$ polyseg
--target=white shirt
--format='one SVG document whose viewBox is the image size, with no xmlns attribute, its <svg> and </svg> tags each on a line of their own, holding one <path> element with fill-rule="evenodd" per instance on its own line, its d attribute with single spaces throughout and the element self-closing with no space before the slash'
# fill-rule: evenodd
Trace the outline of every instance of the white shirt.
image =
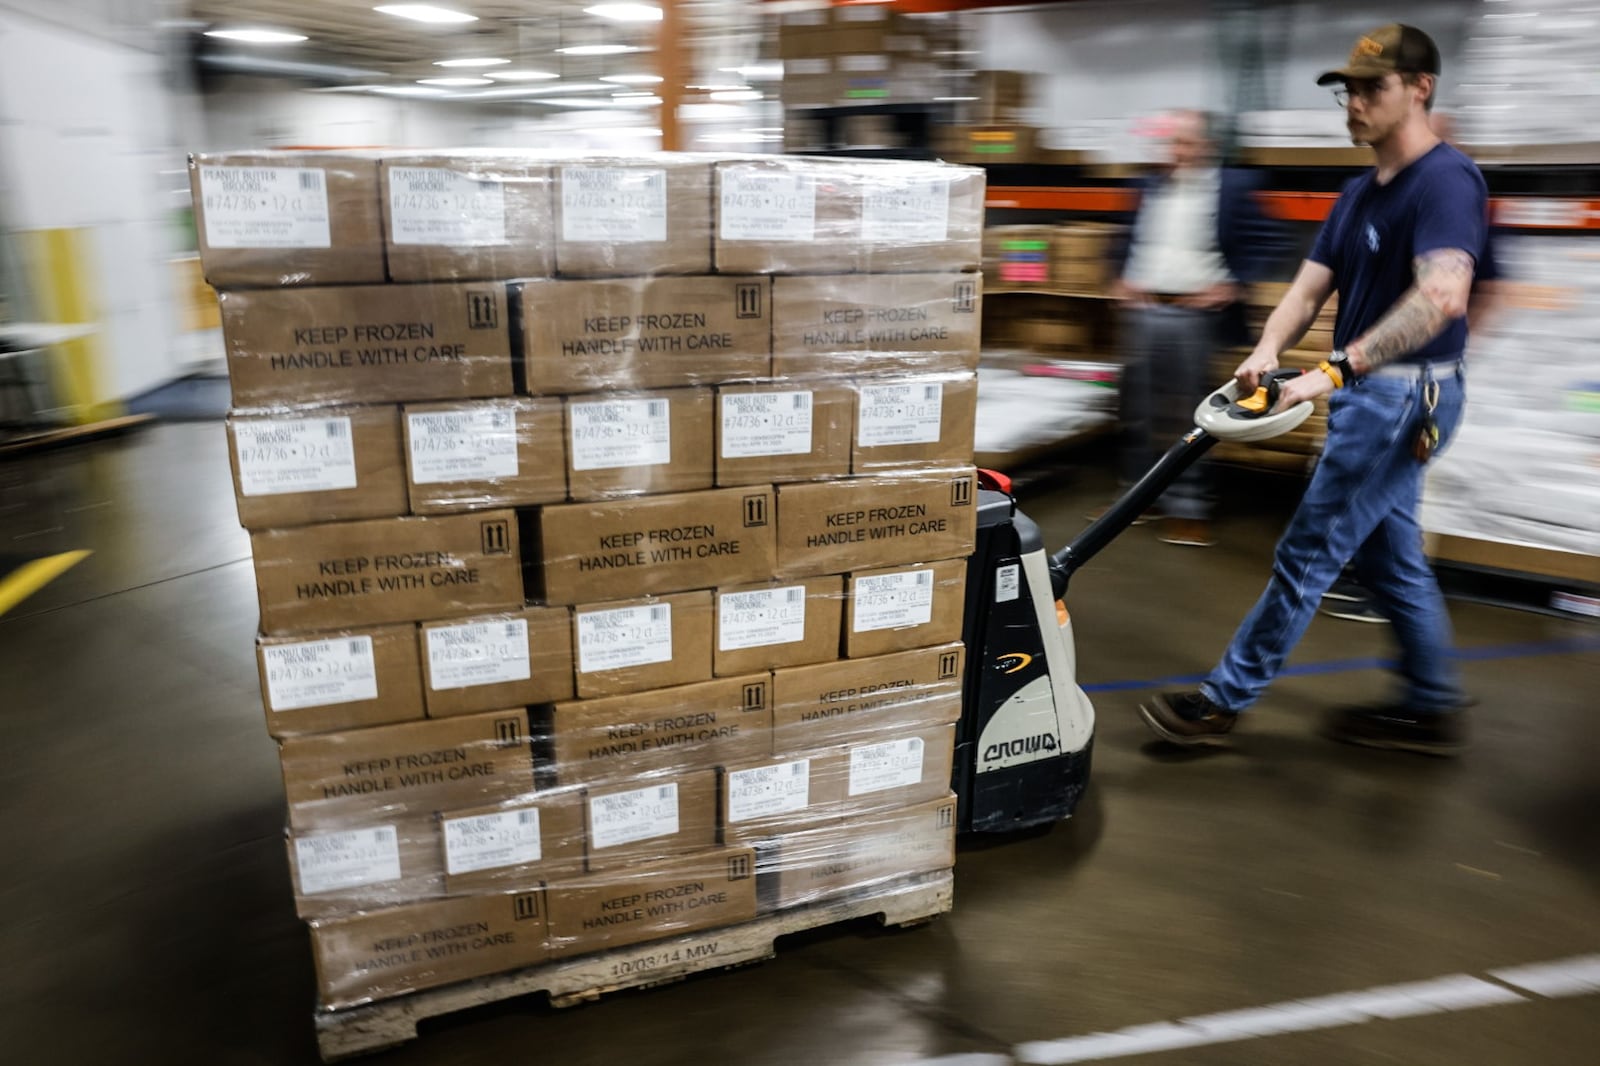
<svg viewBox="0 0 1600 1066">
<path fill-rule="evenodd" d="M 1179 170 L 1144 194 L 1123 278 L 1132 286 L 1149 291 L 1170 294 L 1190 294 L 1232 279 L 1217 243 L 1217 208 L 1220 195 L 1220 172 L 1214 168 L 1199 170 Z"/>
</svg>

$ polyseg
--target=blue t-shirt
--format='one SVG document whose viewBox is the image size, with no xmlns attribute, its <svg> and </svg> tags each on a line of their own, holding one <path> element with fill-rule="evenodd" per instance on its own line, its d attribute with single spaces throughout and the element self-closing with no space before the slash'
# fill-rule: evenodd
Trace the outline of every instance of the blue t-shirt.
<svg viewBox="0 0 1600 1066">
<path fill-rule="evenodd" d="M 1378 185 L 1373 169 L 1347 183 L 1317 238 L 1309 258 L 1332 269 L 1339 298 L 1333 343 L 1340 349 L 1356 339 L 1386 314 L 1415 282 L 1413 260 L 1432 251 L 1462 249 L 1480 263 L 1484 260 L 1488 226 L 1486 182 L 1475 164 L 1455 148 L 1441 143 L 1403 169 L 1386 185 Z M 1459 356 L 1467 344 L 1467 324 L 1464 317 L 1452 322 L 1438 337 L 1400 361 L 1415 362 Z"/>
</svg>

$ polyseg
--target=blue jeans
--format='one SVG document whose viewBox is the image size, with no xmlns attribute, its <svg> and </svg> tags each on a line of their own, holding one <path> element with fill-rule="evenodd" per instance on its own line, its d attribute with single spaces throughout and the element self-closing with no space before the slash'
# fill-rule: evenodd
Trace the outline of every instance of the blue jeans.
<svg viewBox="0 0 1600 1066">
<path fill-rule="evenodd" d="M 1417 514 L 1424 466 L 1411 451 L 1423 417 L 1423 381 L 1377 374 L 1365 377 L 1330 396 L 1327 437 L 1323 455 L 1300 504 L 1276 548 L 1271 581 L 1200 690 L 1205 697 L 1228 711 L 1242 711 L 1258 699 L 1304 632 L 1324 595 L 1347 562 L 1354 561 L 1358 576 L 1389 620 L 1401 647 L 1400 670 L 1406 684 L 1405 701 L 1412 710 L 1425 713 L 1451 709 L 1463 699 L 1451 651 L 1452 633 L 1443 598 L 1423 551 L 1423 537 Z M 1429 372 L 1440 388 L 1435 416 L 1442 448 L 1458 426 L 1465 400 L 1459 362 L 1455 368 Z"/>
</svg>

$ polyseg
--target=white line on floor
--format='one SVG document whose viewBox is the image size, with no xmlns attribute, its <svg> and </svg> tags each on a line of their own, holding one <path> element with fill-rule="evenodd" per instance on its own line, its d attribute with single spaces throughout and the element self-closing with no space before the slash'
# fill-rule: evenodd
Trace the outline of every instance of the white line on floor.
<svg viewBox="0 0 1600 1066">
<path fill-rule="evenodd" d="M 1364 990 L 1126 1028 L 1118 1031 L 1018 1045 L 1014 1053 L 1019 1062 L 1043 1066 L 1088 1062 L 1356 1024 L 1373 1020 L 1407 1018 L 1526 1001 L 1525 992 L 1550 998 L 1600 993 L 1600 957 L 1600 953 L 1489 972 L 1499 984 L 1466 974 L 1454 974 L 1426 981 L 1378 987 Z"/>
</svg>

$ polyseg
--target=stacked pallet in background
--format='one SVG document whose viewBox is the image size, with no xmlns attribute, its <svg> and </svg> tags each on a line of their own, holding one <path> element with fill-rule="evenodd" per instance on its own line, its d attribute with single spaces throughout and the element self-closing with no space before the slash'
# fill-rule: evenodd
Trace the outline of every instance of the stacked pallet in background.
<svg viewBox="0 0 1600 1066">
<path fill-rule="evenodd" d="M 296 904 L 312 931 L 323 1009 L 330 1011 L 557 959 L 739 922 L 812 901 L 874 892 L 953 863 L 952 742 L 961 702 L 964 569 L 975 535 L 973 443 L 981 295 L 982 172 L 950 166 L 662 155 L 585 159 L 455 153 L 402 157 L 270 153 L 195 157 L 191 166 L 207 280 L 219 289 L 235 409 L 228 426 L 241 522 L 251 530 L 261 611 L 260 672 L 270 734 L 280 740 Z"/>
</svg>

